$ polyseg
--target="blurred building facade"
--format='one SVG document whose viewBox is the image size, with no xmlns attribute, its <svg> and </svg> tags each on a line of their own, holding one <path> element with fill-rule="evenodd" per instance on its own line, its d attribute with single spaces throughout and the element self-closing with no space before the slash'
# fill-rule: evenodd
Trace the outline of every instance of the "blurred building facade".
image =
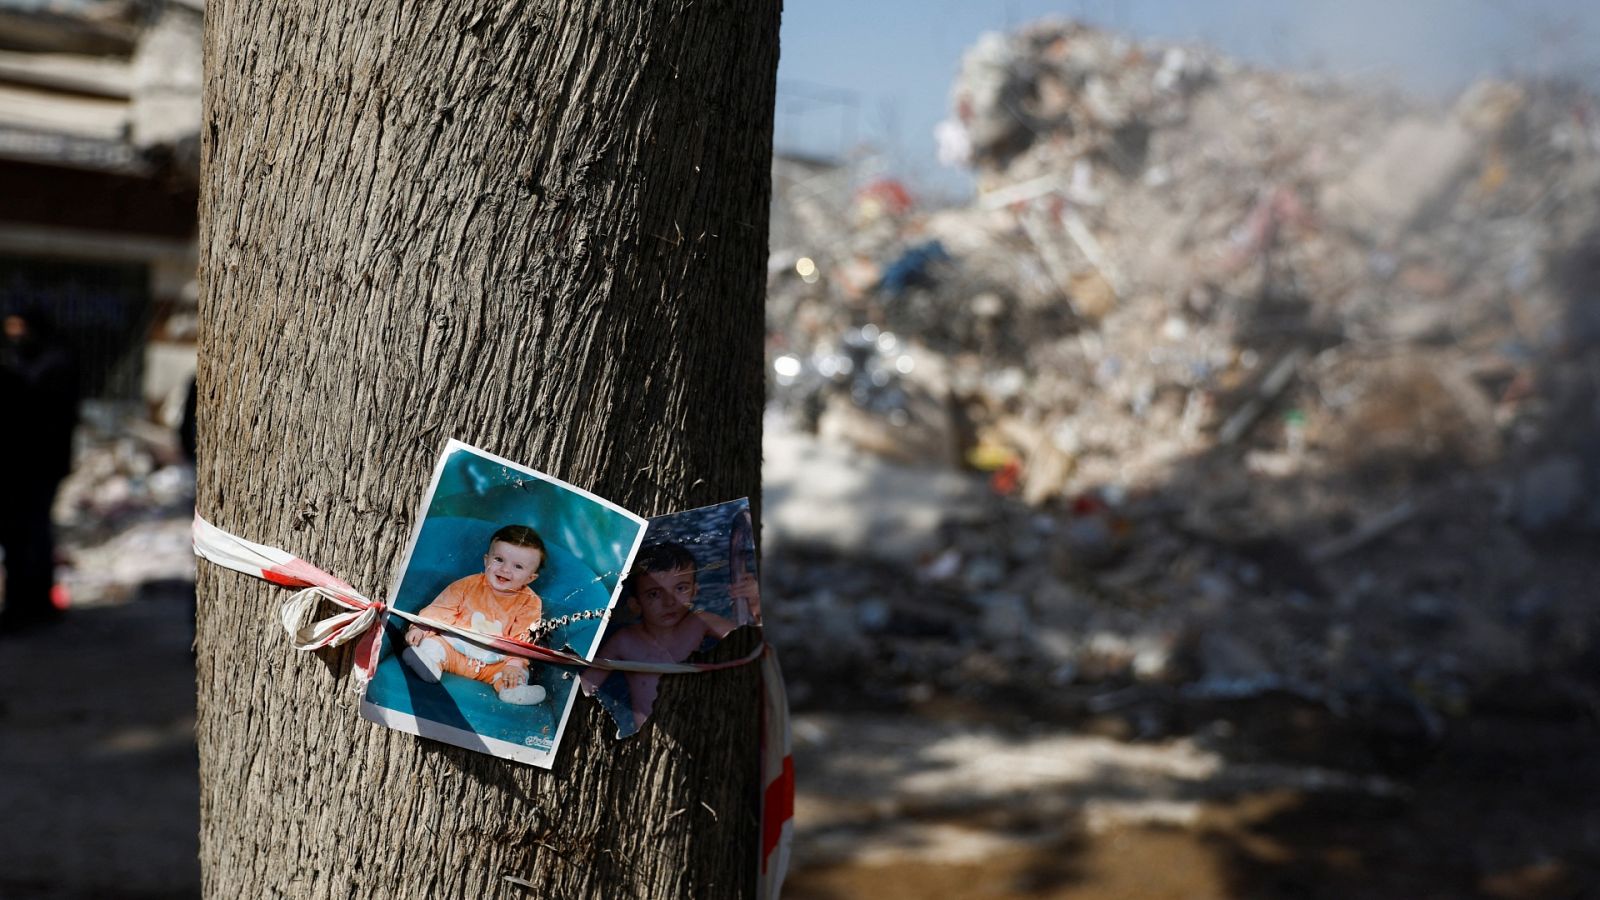
<svg viewBox="0 0 1600 900">
<path fill-rule="evenodd" d="M 0 309 L 41 314 L 52 321 L 79 358 L 85 398 L 148 404 L 151 412 L 173 420 L 193 369 L 202 5 L 196 0 L 0 0 Z"/>
</svg>

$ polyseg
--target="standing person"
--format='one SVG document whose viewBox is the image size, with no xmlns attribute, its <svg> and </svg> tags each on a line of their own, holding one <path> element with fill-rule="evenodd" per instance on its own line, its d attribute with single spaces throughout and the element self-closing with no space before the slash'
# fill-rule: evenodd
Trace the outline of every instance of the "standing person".
<svg viewBox="0 0 1600 900">
<path fill-rule="evenodd" d="M 184 408 L 178 431 L 180 443 L 187 461 L 192 465 L 197 463 L 197 382 L 195 377 L 191 376 L 186 392 Z"/>
<path fill-rule="evenodd" d="M 0 506 L 0 544 L 5 550 L 5 604 L 0 610 L 0 632 L 52 619 L 60 612 L 51 601 L 55 552 L 51 511 L 58 486 L 71 468 L 73 430 L 77 420 L 78 386 L 77 369 L 69 352 L 56 341 L 48 320 L 38 313 L 15 311 L 5 314 L 0 342 L 0 419 L 8 425 L 11 436 L 0 449 L 0 463 L 16 476 L 8 501 Z"/>
</svg>

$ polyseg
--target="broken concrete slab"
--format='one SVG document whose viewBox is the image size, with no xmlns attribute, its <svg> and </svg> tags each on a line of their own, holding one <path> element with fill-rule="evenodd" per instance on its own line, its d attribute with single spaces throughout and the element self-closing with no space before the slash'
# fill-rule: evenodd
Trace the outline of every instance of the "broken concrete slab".
<svg viewBox="0 0 1600 900">
<path fill-rule="evenodd" d="M 943 522 L 982 510 L 989 494 L 981 479 L 945 468 L 903 466 L 795 431 L 778 416 L 768 416 L 764 438 L 763 539 L 766 550 L 814 547 L 910 564 L 940 548 L 939 528 Z"/>
</svg>

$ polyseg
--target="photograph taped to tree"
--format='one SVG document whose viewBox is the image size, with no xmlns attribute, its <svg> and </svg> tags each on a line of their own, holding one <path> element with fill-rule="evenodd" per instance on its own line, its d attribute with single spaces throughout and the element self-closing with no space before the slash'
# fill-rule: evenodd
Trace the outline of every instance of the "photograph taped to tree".
<svg viewBox="0 0 1600 900">
<path fill-rule="evenodd" d="M 393 609 L 480 634 L 524 641 L 593 659 L 600 642 L 605 618 L 617 602 L 622 582 L 645 535 L 646 520 L 572 485 L 451 439 L 442 454 L 422 504 L 419 521 L 390 595 Z M 549 768 L 574 701 L 579 669 L 524 659 L 464 636 L 391 616 L 386 623 L 378 666 L 362 700 L 362 717 L 389 727 L 496 756 Z"/>
<path fill-rule="evenodd" d="M 710 649 L 717 641 L 741 626 L 760 624 L 760 602 L 754 537 L 748 499 L 742 499 L 650 519 L 645 539 L 630 569 L 619 602 L 596 656 L 600 659 L 666 663 L 684 661 L 694 652 Z M 584 691 L 596 697 L 618 724 L 618 738 L 636 734 L 651 714 L 659 685 L 658 674 L 590 669 L 583 674 Z"/>
</svg>

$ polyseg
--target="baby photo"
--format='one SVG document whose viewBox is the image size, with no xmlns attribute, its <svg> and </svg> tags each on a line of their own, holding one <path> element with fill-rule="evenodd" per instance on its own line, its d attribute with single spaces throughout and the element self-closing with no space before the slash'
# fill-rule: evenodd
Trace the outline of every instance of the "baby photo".
<svg viewBox="0 0 1600 900">
<path fill-rule="evenodd" d="M 602 627 L 645 533 L 645 520 L 565 482 L 452 440 L 445 449 L 423 502 L 421 520 L 391 594 L 394 613 L 388 617 L 378 666 L 361 703 L 364 718 L 399 730 L 534 765 L 550 767 L 571 707 L 581 669 L 538 662 L 509 652 L 494 639 L 511 639 L 593 658 L 601 639 Z"/>
<path fill-rule="evenodd" d="M 739 626 L 760 625 L 760 598 L 755 559 L 755 547 L 748 500 L 740 500 L 650 519 L 643 545 L 632 564 L 618 606 L 595 658 L 644 662 L 682 662 L 695 652 L 709 649 Z M 661 676 L 649 673 L 610 671 L 595 667 L 582 674 L 584 691 L 595 696 L 618 724 L 618 738 L 635 734 L 651 715 Z"/>
</svg>

